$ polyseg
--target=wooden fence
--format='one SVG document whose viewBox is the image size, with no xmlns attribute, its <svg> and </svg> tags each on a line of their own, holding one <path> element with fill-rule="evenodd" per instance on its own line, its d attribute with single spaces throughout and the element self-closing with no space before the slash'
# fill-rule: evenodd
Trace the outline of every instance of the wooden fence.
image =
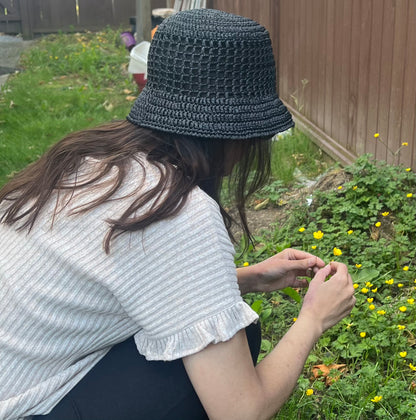
<svg viewBox="0 0 416 420">
<path fill-rule="evenodd" d="M 0 0 L 0 32 L 11 33 L 22 33 L 25 38 L 32 38 L 37 35 L 63 31 L 99 30 L 108 25 L 113 26 L 124 25 L 129 28 L 129 18 L 136 15 L 136 0 Z M 151 0 L 151 8 L 166 7 L 166 0 Z"/>
<path fill-rule="evenodd" d="M 298 126 L 309 132 L 321 147 L 342 163 L 349 163 L 358 155 L 371 152 L 378 158 L 392 163 L 397 161 L 416 170 L 416 0 L 264 0 L 257 2 L 246 0 L 214 0 L 214 7 L 256 19 L 269 29 L 278 63 L 279 93 L 294 115 Z M 374 140 L 374 133 L 380 133 L 380 137 L 388 146 L 391 152 L 379 141 Z M 393 154 L 401 147 L 400 153 Z M 407 142 L 408 146 L 400 146 Z"/>
</svg>

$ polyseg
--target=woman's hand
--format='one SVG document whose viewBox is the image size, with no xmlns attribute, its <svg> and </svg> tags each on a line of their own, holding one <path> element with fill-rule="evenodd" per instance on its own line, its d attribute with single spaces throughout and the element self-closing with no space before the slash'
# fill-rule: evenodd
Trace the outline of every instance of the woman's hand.
<svg viewBox="0 0 416 420">
<path fill-rule="evenodd" d="M 321 268 L 326 264 L 319 258 L 309 253 L 294 249 L 289 248 L 255 265 L 236 269 L 241 293 L 244 294 L 250 292 L 268 292 L 285 288 L 286 287 L 302 288 L 308 286 L 308 281 L 305 279 L 300 279 L 297 277 L 311 277 Z"/>
<path fill-rule="evenodd" d="M 338 262 L 331 262 L 329 265 L 318 271 L 312 280 L 309 285 L 309 289 L 304 298 L 302 307 L 298 319 L 306 318 L 316 326 L 321 334 L 334 325 L 350 313 L 355 303 L 354 289 L 352 279 L 349 273 L 346 265 Z M 327 276 L 332 277 L 326 281 Z"/>
</svg>

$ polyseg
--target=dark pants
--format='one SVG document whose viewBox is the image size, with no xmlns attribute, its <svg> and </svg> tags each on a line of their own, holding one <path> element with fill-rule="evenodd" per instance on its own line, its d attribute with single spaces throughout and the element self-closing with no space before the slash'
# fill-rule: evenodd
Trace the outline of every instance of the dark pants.
<svg viewBox="0 0 416 420">
<path fill-rule="evenodd" d="M 138 353 L 133 337 L 113 347 L 109 352 L 63 399 L 47 416 L 34 416 L 32 420 L 200 420 L 208 418 L 188 377 L 181 359 L 170 362 L 148 361 Z M 260 348 L 261 338 L 260 323 L 245 328 L 254 365 L 256 363 Z"/>
</svg>

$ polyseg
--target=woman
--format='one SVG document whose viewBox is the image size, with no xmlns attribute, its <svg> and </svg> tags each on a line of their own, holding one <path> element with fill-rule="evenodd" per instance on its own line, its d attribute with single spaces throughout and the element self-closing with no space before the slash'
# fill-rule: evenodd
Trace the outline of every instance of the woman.
<svg viewBox="0 0 416 420">
<path fill-rule="evenodd" d="M 234 252 L 227 231 L 232 221 L 218 202 L 223 178 L 230 174 L 243 230 L 249 235 L 244 210 L 246 197 L 261 186 L 267 178 L 270 161 L 270 137 L 293 126 L 292 118 L 276 94 L 275 66 L 268 32 L 254 21 L 215 10 L 195 10 L 178 13 L 162 23 L 155 35 L 149 52 L 148 82 L 126 120 L 66 136 L 38 161 L 19 173 L 0 192 L 0 419 L 30 418 L 47 420 L 196 419 L 266 419 L 275 414 L 291 393 L 311 348 L 322 333 L 349 313 L 355 301 L 351 279 L 345 266 L 336 262 L 329 265 L 311 254 L 290 249 L 251 267 L 235 269 Z M 314 274 L 297 320 L 270 355 L 255 367 L 260 341 L 257 316 L 240 296 L 251 291 L 271 291 L 289 286 L 305 287 L 307 282 L 296 277 Z"/>
</svg>

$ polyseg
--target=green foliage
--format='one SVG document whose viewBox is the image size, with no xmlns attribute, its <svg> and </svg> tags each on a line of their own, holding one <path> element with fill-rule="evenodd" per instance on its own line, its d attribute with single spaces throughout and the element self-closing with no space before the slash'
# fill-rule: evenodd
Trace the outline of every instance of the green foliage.
<svg viewBox="0 0 416 420">
<path fill-rule="evenodd" d="M 20 66 L 24 70 L 11 77 L 2 89 L 0 99 L 0 186 L 4 183 L 10 175 L 38 158 L 49 146 L 63 137 L 67 133 L 93 126 L 115 119 L 125 118 L 132 103 L 126 99 L 129 95 L 136 96 L 137 90 L 126 71 L 129 58 L 125 49 L 116 43 L 118 32 L 108 29 L 99 33 L 63 34 L 53 35 L 42 38 L 22 55 Z"/>
<path fill-rule="evenodd" d="M 253 264 L 290 246 L 314 253 L 326 261 L 336 260 L 348 264 L 356 289 L 356 305 L 350 315 L 323 335 L 308 359 L 304 371 L 292 396 L 275 419 L 392 419 L 401 418 L 416 419 L 416 399 L 415 395 L 416 363 L 416 174 L 404 168 L 376 161 L 368 154 L 358 158 L 355 163 L 345 168 L 345 182 L 326 191 L 315 191 L 310 207 L 304 200 L 292 204 L 283 222 L 257 239 L 259 243 L 257 247 L 251 247 L 243 259 Z M 290 326 L 302 305 L 284 294 L 274 293 L 270 296 L 255 294 L 247 298 L 249 302 L 261 301 L 257 308 L 261 316 L 266 309 L 271 309 L 263 319 L 263 341 L 261 359 L 267 354 Z M 321 378 L 314 378 L 311 373 L 312 367 L 318 364 L 330 365 L 334 363 L 346 365 L 346 369 L 329 384 Z M 306 390 L 314 390 L 312 395 L 307 395 Z"/>
</svg>

